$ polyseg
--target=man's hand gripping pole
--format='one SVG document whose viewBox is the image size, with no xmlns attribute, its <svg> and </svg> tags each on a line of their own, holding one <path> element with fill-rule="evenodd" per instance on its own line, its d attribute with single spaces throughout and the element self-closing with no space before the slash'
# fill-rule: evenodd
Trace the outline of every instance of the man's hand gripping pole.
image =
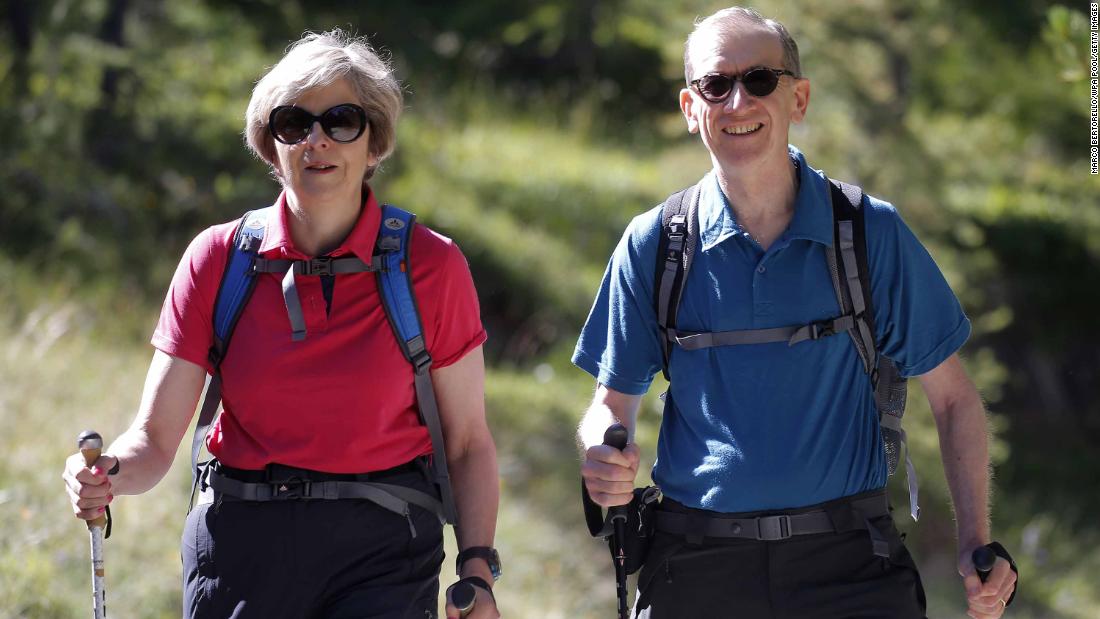
<svg viewBox="0 0 1100 619">
<path fill-rule="evenodd" d="M 626 524 L 628 516 L 628 506 L 617 506 L 608 508 L 608 516 L 613 525 L 614 566 L 615 570 L 619 619 L 629 619 L 630 611 L 628 605 L 627 578 L 625 563 L 626 559 L 624 545 Z M 603 444 L 617 449 L 621 451 L 627 446 L 628 438 L 628 430 L 621 424 L 615 423 L 605 431 Z"/>
</svg>

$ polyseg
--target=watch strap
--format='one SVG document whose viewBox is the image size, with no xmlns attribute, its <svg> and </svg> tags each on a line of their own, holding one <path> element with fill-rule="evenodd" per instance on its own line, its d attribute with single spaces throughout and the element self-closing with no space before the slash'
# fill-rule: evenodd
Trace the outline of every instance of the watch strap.
<svg viewBox="0 0 1100 619">
<path fill-rule="evenodd" d="M 492 588 L 486 580 L 477 576 L 472 576 L 463 578 L 451 585 L 448 589 L 452 588 L 459 583 L 465 582 L 487 591 L 495 604 L 496 602 Z"/>
<path fill-rule="evenodd" d="M 494 576 L 494 580 L 499 577 L 500 568 L 499 561 L 499 555 L 495 549 L 487 546 L 473 546 L 460 551 L 456 559 L 456 573 L 460 573 L 463 564 L 468 560 L 474 558 L 480 558 L 485 560 Z"/>
</svg>

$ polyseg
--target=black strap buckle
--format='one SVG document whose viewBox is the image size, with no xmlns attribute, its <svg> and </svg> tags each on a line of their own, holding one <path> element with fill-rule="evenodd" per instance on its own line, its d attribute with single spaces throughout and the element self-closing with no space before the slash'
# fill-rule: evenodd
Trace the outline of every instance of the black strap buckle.
<svg viewBox="0 0 1100 619">
<path fill-rule="evenodd" d="M 418 375 L 422 374 L 431 366 L 432 360 L 430 354 L 425 350 L 423 350 L 418 353 L 414 354 L 411 362 L 414 368 L 414 373 Z"/>
<path fill-rule="evenodd" d="M 756 519 L 757 525 L 757 534 L 756 539 L 762 541 L 775 541 L 787 539 L 792 536 L 791 529 L 791 520 L 789 515 L 777 515 L 761 517 Z"/>
<path fill-rule="evenodd" d="M 432 362 L 432 358 L 426 348 L 422 334 L 418 335 L 405 343 L 409 353 L 410 362 L 413 366 L 415 374 L 419 375 L 426 371 L 430 366 Z"/>
<path fill-rule="evenodd" d="M 812 323 L 809 325 L 810 331 L 810 340 L 816 340 L 825 337 L 831 336 L 837 333 L 831 320 L 827 322 L 822 322 Z"/>
<path fill-rule="evenodd" d="M 333 259 L 330 257 L 313 258 L 307 261 L 301 261 L 301 274 L 306 275 L 313 275 L 320 276 L 333 275 L 332 263 Z"/>
<path fill-rule="evenodd" d="M 271 492 L 273 500 L 291 500 L 295 499 L 308 498 L 311 490 L 311 481 L 297 478 L 292 478 L 286 480 L 275 482 L 271 482 Z"/>
</svg>

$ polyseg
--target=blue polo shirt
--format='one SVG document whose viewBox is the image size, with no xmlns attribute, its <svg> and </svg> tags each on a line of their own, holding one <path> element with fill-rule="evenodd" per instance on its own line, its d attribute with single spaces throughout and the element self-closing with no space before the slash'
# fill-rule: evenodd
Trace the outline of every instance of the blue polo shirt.
<svg viewBox="0 0 1100 619">
<path fill-rule="evenodd" d="M 688 506 L 724 512 L 736 512 L 803 507 L 885 486 L 888 477 L 872 388 L 851 338 L 844 334 L 789 346 L 784 342 L 690 350 L 674 347 L 670 362 L 671 387 L 662 422 L 653 477 L 665 495 Z M 677 329 L 692 331 L 724 331 L 801 325 L 841 315 L 825 259 L 833 243 L 830 195 L 825 175 L 809 167 L 800 151 L 791 146 L 790 156 L 798 165 L 800 181 L 793 218 L 785 232 L 765 251 L 740 227 L 712 172 L 702 179 L 699 209 L 699 242 L 677 317 Z M 936 367 L 962 346 L 970 332 L 970 323 L 933 259 L 891 205 L 869 196 L 864 203 L 876 336 L 880 351 L 895 361 L 904 377 L 918 376 Z M 627 394 L 644 394 L 662 365 L 661 339 L 654 307 L 654 276 L 661 221 L 659 206 L 633 219 L 613 254 L 572 361 L 609 388 Z"/>
</svg>

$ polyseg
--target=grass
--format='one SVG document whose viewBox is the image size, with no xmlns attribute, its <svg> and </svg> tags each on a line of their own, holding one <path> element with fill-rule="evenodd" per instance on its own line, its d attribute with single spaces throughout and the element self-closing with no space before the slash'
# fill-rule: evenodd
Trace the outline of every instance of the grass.
<svg viewBox="0 0 1100 619">
<path fill-rule="evenodd" d="M 64 457 L 73 452 L 76 433 L 91 425 L 110 438 L 125 429 L 137 404 L 150 350 L 140 341 L 103 341 L 98 323 L 89 324 L 79 304 L 50 302 L 23 316 L 6 315 L 0 330 L 0 421 L 7 430 L 9 453 L 0 465 L 0 516 L 8 529 L 0 539 L 0 619 L 73 617 L 88 612 L 90 581 L 86 530 L 71 514 L 59 475 Z M 603 617 L 614 609 L 612 578 L 605 546 L 587 537 L 577 499 L 577 453 L 572 434 L 591 387 L 590 379 L 562 363 L 559 359 L 535 370 L 496 368 L 489 373 L 486 405 L 501 456 L 502 505 L 497 541 L 507 569 L 498 598 L 507 617 Z M 172 470 L 162 483 L 145 495 L 115 500 L 115 534 L 107 543 L 108 604 L 114 616 L 150 618 L 179 616 L 180 570 L 178 540 L 186 508 L 188 479 L 186 450 L 182 447 Z M 1075 619 L 1096 616 L 1096 593 L 1090 577 L 1100 565 L 1095 537 L 1075 538 L 1059 528 L 1058 519 L 1049 514 L 999 527 L 1020 562 L 1029 589 L 1013 616 Z M 913 444 L 921 471 L 926 511 L 919 527 L 905 522 L 929 592 L 932 616 L 958 616 L 962 592 L 953 573 L 953 546 L 933 437 L 918 429 Z M 644 453 L 653 454 L 655 403 L 647 402 L 642 412 Z M 931 420 L 917 393 L 907 423 L 913 429 L 929 427 Z M 451 581 L 449 558 L 444 566 L 443 587 Z M 456 556 L 448 535 L 448 557 Z M 895 499 L 905 495 L 895 487 Z"/>
<path fill-rule="evenodd" d="M 98 323 L 89 324 L 84 309 L 72 302 L 45 305 L 23 316 L 7 315 L 0 330 L 0 421 L 8 430 L 9 454 L 0 464 L 0 516 L 8 529 L 0 539 L 0 618 L 76 617 L 87 612 L 90 589 L 87 531 L 72 515 L 60 476 L 65 457 L 74 452 L 76 434 L 91 425 L 109 440 L 126 428 L 136 408 L 151 350 L 140 341 L 101 341 Z M 583 531 L 575 492 L 576 458 L 572 437 L 584 390 L 560 390 L 573 395 L 550 407 L 554 386 L 541 391 L 547 396 L 533 407 L 523 404 L 526 376 L 521 372 L 492 372 L 489 397 L 490 416 L 502 447 L 504 510 L 500 513 L 499 544 L 508 574 L 500 599 L 507 616 L 526 616 L 536 608 L 540 617 L 595 617 L 613 605 L 611 580 L 603 587 L 587 585 L 609 579 L 606 552 Z M 143 495 L 119 497 L 113 505 L 115 534 L 106 543 L 108 603 L 114 616 L 155 618 L 180 616 L 180 565 L 178 545 L 188 494 L 187 449 L 183 445 L 169 474 L 155 489 Z M 453 580 L 450 557 L 443 568 L 443 587 Z M 455 557 L 453 541 L 448 535 L 448 556 Z M 511 424 L 522 417 L 527 423 Z"/>
</svg>

